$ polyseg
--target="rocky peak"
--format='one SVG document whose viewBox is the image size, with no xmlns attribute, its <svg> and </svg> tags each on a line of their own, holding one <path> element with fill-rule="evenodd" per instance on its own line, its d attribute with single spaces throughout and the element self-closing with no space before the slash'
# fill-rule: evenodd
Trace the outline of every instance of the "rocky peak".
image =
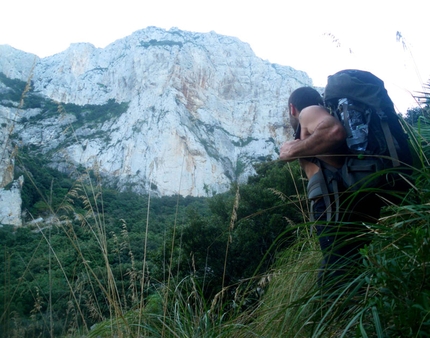
<svg viewBox="0 0 430 338">
<path fill-rule="evenodd" d="M 86 43 L 73 44 L 64 52 L 38 60 L 33 71 L 33 86 L 35 94 L 66 104 L 74 104 L 81 107 L 79 113 L 66 111 L 61 114 L 48 114 L 43 108 L 23 111 L 23 116 L 33 117 L 16 127 L 23 144 L 30 144 L 42 153 L 49 154 L 52 166 L 64 171 L 71 166 L 83 165 L 87 167 L 97 165 L 107 182 L 123 189 L 145 192 L 151 189 L 158 195 L 177 194 L 199 196 L 226 191 L 233 181 L 243 182 L 254 172 L 252 164 L 268 157 L 276 158 L 279 145 L 292 135 L 283 126 L 288 123 L 285 110 L 290 92 L 300 86 L 312 84 L 306 73 L 288 67 L 269 63 L 255 56 L 249 45 L 237 39 L 212 32 L 203 34 L 183 31 L 174 28 L 167 31 L 156 27 L 148 27 L 100 49 Z M 0 55 L 0 71 L 12 78 L 26 79 L 31 73 L 31 54 L 15 51 Z M 95 104 L 105 111 L 100 118 L 94 118 Z M 19 58 L 22 62 L 12 61 L 10 57 Z M 75 127 L 71 136 L 69 125 Z"/>
</svg>

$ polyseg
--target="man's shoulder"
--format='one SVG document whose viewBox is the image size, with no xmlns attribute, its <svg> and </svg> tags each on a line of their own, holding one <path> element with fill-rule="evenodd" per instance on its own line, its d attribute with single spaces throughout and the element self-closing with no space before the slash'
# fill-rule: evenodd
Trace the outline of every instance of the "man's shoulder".
<svg viewBox="0 0 430 338">
<path fill-rule="evenodd" d="M 318 105 L 314 105 L 303 108 L 301 111 L 301 114 L 306 114 L 304 115 L 311 114 L 319 113 L 322 114 L 329 114 L 329 112 L 324 106 Z"/>
<path fill-rule="evenodd" d="M 315 123 L 317 121 L 322 120 L 330 116 L 331 116 L 327 109 L 325 107 L 317 105 L 313 105 L 302 109 L 299 116 L 300 122 L 302 125 L 311 124 Z"/>
</svg>

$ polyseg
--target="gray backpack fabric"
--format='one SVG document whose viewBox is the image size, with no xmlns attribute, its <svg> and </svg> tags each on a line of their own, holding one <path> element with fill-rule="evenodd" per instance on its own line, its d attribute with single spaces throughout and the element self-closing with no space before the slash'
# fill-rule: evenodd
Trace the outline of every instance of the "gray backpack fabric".
<svg viewBox="0 0 430 338">
<path fill-rule="evenodd" d="M 346 143 L 348 148 L 342 168 L 333 168 L 321 160 L 317 160 L 322 177 L 318 179 L 327 207 L 327 220 L 339 221 L 339 205 L 340 196 L 345 193 L 364 192 L 365 194 L 374 191 L 405 191 L 409 187 L 398 173 L 410 173 L 412 159 L 407 136 L 394 109 L 393 103 L 388 95 L 382 80 L 368 72 L 359 70 L 347 69 L 329 76 L 324 95 L 324 103 L 329 112 L 339 120 L 345 128 L 347 135 Z"/>
<path fill-rule="evenodd" d="M 347 134 L 347 144 L 349 152 L 340 173 L 346 188 L 356 191 L 364 187 L 395 188 L 393 178 L 379 173 L 393 169 L 398 172 L 403 170 L 407 172 L 412 164 L 412 159 L 407 136 L 402 127 L 398 116 L 394 110 L 394 106 L 384 86 L 383 81 L 371 73 L 365 71 L 349 69 L 341 71 L 328 77 L 328 82 L 325 88 L 324 97 L 325 106 L 345 127 Z"/>
</svg>

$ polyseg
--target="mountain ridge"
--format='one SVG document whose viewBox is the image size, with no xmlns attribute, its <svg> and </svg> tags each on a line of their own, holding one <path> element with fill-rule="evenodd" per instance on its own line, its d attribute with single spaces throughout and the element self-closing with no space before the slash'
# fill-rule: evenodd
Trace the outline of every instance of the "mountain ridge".
<svg viewBox="0 0 430 338">
<path fill-rule="evenodd" d="M 32 87 L 26 99 L 37 98 L 40 106 L 20 108 L 16 99 L 12 104 L 4 98 L 9 89 L 3 82 L 0 88 L 1 97 L 0 116 L 8 128 L 1 128 L 4 135 L 13 121 L 19 121 L 13 125 L 15 138 L 14 143 L 20 146 L 31 146 L 33 152 L 44 154 L 50 158 L 50 166 L 64 172 L 79 166 L 98 168 L 106 183 L 121 190 L 128 189 L 140 193 L 151 192 L 159 196 L 176 194 L 196 196 L 208 196 L 226 191 L 233 182 L 243 182 L 254 173 L 253 163 L 269 158 L 276 159 L 279 145 L 291 136 L 286 109 L 289 95 L 296 87 L 313 84 L 307 74 L 289 67 L 270 63 L 255 56 L 250 46 L 236 38 L 217 34 L 188 32 L 173 28 L 167 31 L 156 27 L 149 27 L 115 41 L 104 48 L 97 48 L 89 43 L 77 43 L 60 53 L 44 58 L 20 51 L 6 45 L 0 46 L 0 72 L 10 79 L 31 80 Z M 63 108 L 56 111 L 47 102 L 58 102 Z M 70 112 L 63 107 L 72 107 Z"/>
</svg>

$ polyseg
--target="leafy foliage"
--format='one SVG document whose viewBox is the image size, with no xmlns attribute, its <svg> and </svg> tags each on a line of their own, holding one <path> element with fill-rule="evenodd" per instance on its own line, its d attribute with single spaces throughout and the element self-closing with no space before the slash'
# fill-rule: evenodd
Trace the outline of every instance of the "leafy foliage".
<svg viewBox="0 0 430 338">
<path fill-rule="evenodd" d="M 414 108 L 408 109 L 404 120 L 412 126 L 416 127 L 419 121 L 420 117 L 427 119 L 430 117 L 430 83 L 428 83 L 424 86 L 428 88 L 428 92 L 423 92 L 419 93 L 415 96 L 416 102 L 421 102 L 420 106 Z"/>
<path fill-rule="evenodd" d="M 19 175 L 24 175 L 25 184 L 23 186 L 21 195 L 23 202 L 22 209 L 26 210 L 35 215 L 43 215 L 49 211 L 48 203 L 55 211 L 59 208 L 64 198 L 72 187 L 74 182 L 68 176 L 48 167 L 46 159 L 42 156 L 31 156 L 27 148 L 22 148 L 16 158 L 17 160 L 15 171 L 15 180 Z"/>
<path fill-rule="evenodd" d="M 408 126 L 411 145 L 417 159 L 412 177 L 406 178 L 411 189 L 403 194 L 398 204 L 388 204 L 382 217 L 377 224 L 367 223 L 372 240 L 361 253 L 362 271 L 353 280 L 328 290 L 320 290 L 316 284 L 318 262 L 322 258 L 315 253 L 316 243 L 314 238 L 306 236 L 298 239 L 297 244 L 286 249 L 282 258 L 277 265 L 279 273 L 273 279 L 263 302 L 255 315 L 257 319 L 252 323 L 253 333 L 272 336 L 295 337 L 301 336 L 314 337 L 429 337 L 430 289 L 427 273 L 429 261 L 429 194 L 430 170 L 428 141 L 430 134 L 428 120 L 422 114 L 416 121 L 415 128 Z"/>
<path fill-rule="evenodd" d="M 5 86 L 0 92 L 0 100 L 5 106 L 13 107 L 13 103 L 9 103 L 6 101 L 20 102 L 22 94 L 26 92 L 25 99 L 22 106 L 23 109 L 32 108 L 37 108 L 42 109 L 40 113 L 29 118 L 23 117 L 21 123 L 35 123 L 43 119 L 59 116 L 62 113 L 72 114 L 77 118 L 73 125 L 76 129 L 86 124 L 96 123 L 100 124 L 111 119 L 119 116 L 128 110 L 128 102 L 117 103 L 114 99 L 109 99 L 105 104 L 101 105 L 90 104 L 82 105 L 78 105 L 71 103 L 61 104 L 34 92 L 31 85 L 28 92 L 25 91 L 26 86 L 26 82 L 16 79 L 10 79 L 0 72 L 0 80 Z"/>
<path fill-rule="evenodd" d="M 0 72 L 0 83 L 4 84 L 6 88 L 2 88 L 0 91 L 0 101 L 7 100 L 18 102 L 20 101 L 22 94 L 25 90 L 26 84 L 25 82 L 17 79 L 9 79 L 4 73 Z M 2 104 L 4 104 L 11 106 L 5 102 Z"/>
<path fill-rule="evenodd" d="M 280 162 L 269 162 L 256 166 L 257 175 L 249 179 L 249 184 L 239 186 L 233 186 L 230 191 L 224 194 L 214 196 L 208 200 L 211 213 L 208 217 L 202 217 L 195 212 L 188 213 L 188 221 L 180 231 L 180 239 L 182 244 L 180 265 L 182 277 L 192 274 L 200 278 L 203 295 L 209 298 L 221 290 L 224 285 L 235 285 L 241 281 L 269 270 L 276 258 L 278 251 L 289 246 L 294 240 L 295 229 L 294 224 L 301 221 L 301 208 L 297 197 L 303 194 L 302 186 L 299 191 L 294 185 L 292 177 L 300 172 L 298 166 L 291 167 Z M 280 196 L 290 196 L 290 201 L 283 200 Z M 292 169 L 296 174 L 290 173 Z"/>
<path fill-rule="evenodd" d="M 156 285 L 166 284 L 172 275 L 176 282 L 192 274 L 201 287 L 202 296 L 210 301 L 225 286 L 240 282 L 269 269 L 276 257 L 276 252 L 289 245 L 293 238 L 292 224 L 300 219 L 295 205 L 282 200 L 279 195 L 292 196 L 295 201 L 302 191 L 296 189 L 291 172 L 300 170 L 274 161 L 257 166 L 257 175 L 251 179 L 252 184 L 239 186 L 240 202 L 235 206 L 236 219 L 232 221 L 232 211 L 237 200 L 235 186 L 227 193 L 208 198 L 199 198 L 176 196 L 154 198 L 102 188 L 97 173 L 82 171 L 82 178 L 76 180 L 49 168 L 43 156 L 34 157 L 27 149 L 21 149 L 17 157 L 16 175 L 26 175 L 23 190 L 23 206 L 33 218 L 53 216 L 50 224 L 33 224 L 34 233 L 29 227 L 14 229 L 8 227 L 0 228 L 0 246 L 5 255 L 5 262 L 1 275 L 3 279 L 9 281 L 0 287 L 0 295 L 5 301 L 1 311 L 3 315 L 2 323 L 9 323 L 13 314 L 28 321 L 34 311 L 37 325 L 41 324 L 48 313 L 52 313 L 54 321 L 62 327 L 71 321 L 70 313 L 74 313 L 73 326 L 78 327 L 88 326 L 110 316 L 111 301 L 127 309 L 137 305 L 141 296 L 150 297 L 157 290 Z M 121 294 L 120 300 L 108 290 L 112 284 Z M 142 287 L 143 281 L 154 281 L 149 283 Z M 77 293 L 82 298 L 79 302 L 76 297 Z M 65 307 L 72 311 L 64 313 Z"/>
<path fill-rule="evenodd" d="M 73 179 L 48 168 L 42 156 L 36 158 L 26 149 L 21 149 L 17 158 L 16 175 L 26 175 L 23 193 L 24 206 L 34 217 L 43 216 L 51 221 L 14 229 L 6 225 L 0 228 L 0 249 L 3 259 L 0 269 L 0 327 L 3 336 L 161 336 L 248 337 L 252 336 L 313 337 L 426 337 L 430 335 L 430 287 L 427 274 L 429 261 L 430 135 L 428 105 L 407 115 L 413 127 L 408 127 L 412 147 L 417 155 L 413 179 L 407 178 L 411 189 L 401 197 L 401 203 L 387 205 L 382 219 L 376 224 L 367 224 L 373 240 L 362 252 L 363 272 L 352 281 L 324 294 L 315 285 L 320 254 L 315 236 L 309 235 L 304 189 L 299 166 L 269 161 L 256 166 L 257 174 L 246 184 L 232 187 L 227 193 L 208 198 L 174 196 L 155 198 L 105 189 L 97 173 L 81 170 L 81 176 Z M 70 113 L 101 123 L 102 113 L 85 112 L 79 107 L 69 106 Z M 7 85 L 19 92 L 21 83 L 12 82 Z M 54 112 L 46 108 L 50 103 L 40 101 L 46 114 Z M 113 115 L 119 114 L 122 108 L 114 105 Z"/>
</svg>

